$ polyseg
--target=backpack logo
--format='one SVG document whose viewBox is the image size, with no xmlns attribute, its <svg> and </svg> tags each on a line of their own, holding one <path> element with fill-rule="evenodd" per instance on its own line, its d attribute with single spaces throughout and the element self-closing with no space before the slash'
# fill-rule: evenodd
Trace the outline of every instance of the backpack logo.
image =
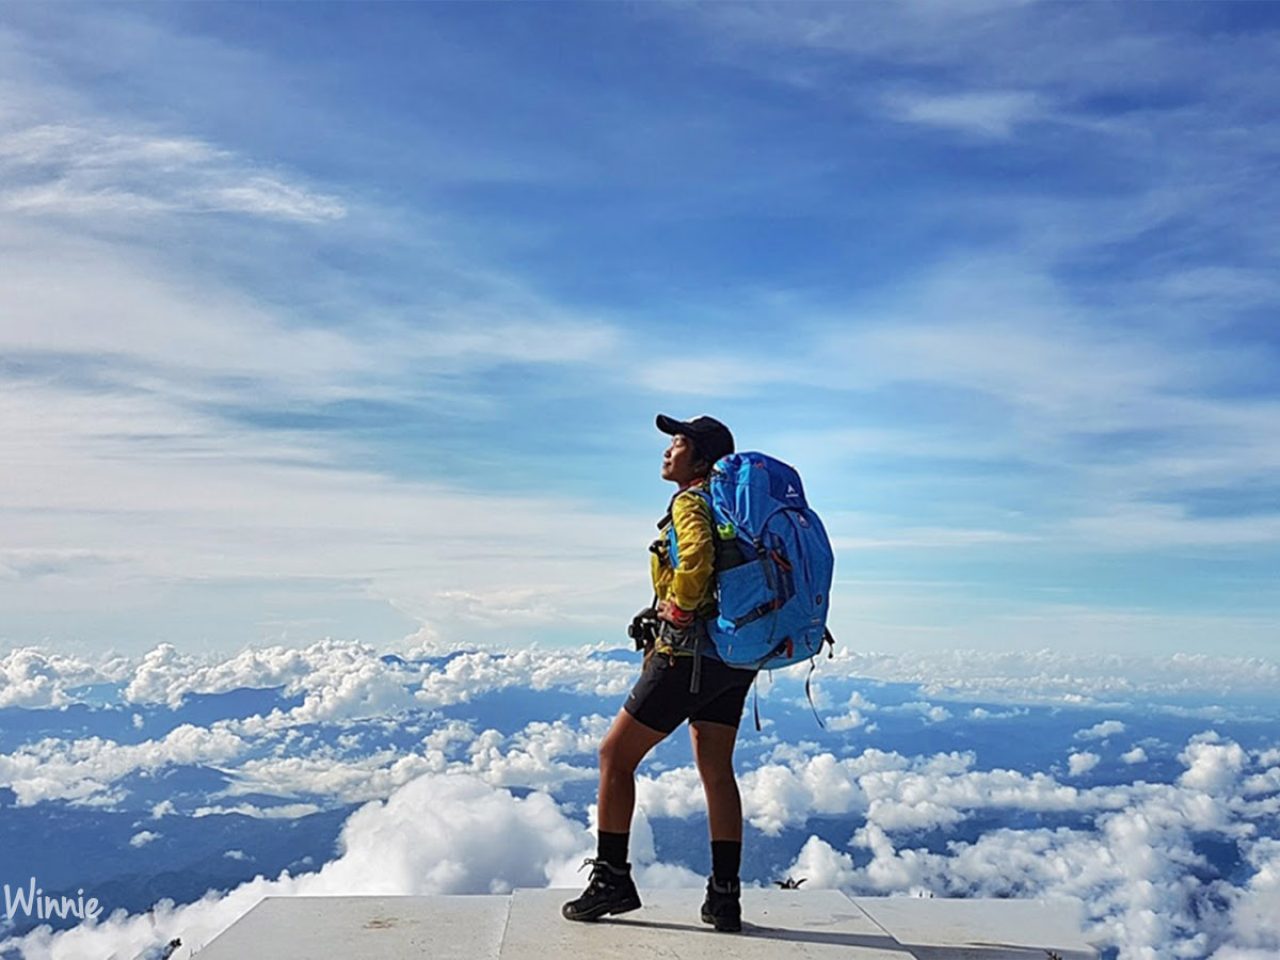
<svg viewBox="0 0 1280 960">
<path fill-rule="evenodd" d="M 791 497 L 798 496 L 798 493 L 792 485 L 788 484 L 786 496 Z"/>
</svg>

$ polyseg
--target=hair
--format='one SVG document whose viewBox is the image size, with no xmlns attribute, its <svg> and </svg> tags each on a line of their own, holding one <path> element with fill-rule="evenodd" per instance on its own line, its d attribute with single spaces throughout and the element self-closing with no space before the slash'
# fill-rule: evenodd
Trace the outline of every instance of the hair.
<svg viewBox="0 0 1280 960">
<path fill-rule="evenodd" d="M 695 438 L 685 435 L 688 442 L 692 449 L 695 465 L 702 464 L 704 468 L 704 472 L 710 469 L 713 463 L 702 450 Z"/>
</svg>

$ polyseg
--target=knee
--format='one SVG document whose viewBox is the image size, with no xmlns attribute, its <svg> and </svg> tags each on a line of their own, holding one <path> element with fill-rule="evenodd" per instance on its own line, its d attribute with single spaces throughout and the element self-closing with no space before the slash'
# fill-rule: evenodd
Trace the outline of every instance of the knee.
<svg viewBox="0 0 1280 960">
<path fill-rule="evenodd" d="M 607 739 L 601 745 L 599 752 L 599 762 L 601 771 L 608 774 L 617 774 L 628 775 L 634 772 L 636 764 L 620 750 L 615 742 Z"/>
<path fill-rule="evenodd" d="M 700 776 L 706 791 L 710 793 L 724 794 L 737 792 L 737 782 L 732 765 L 701 768 L 699 770 Z"/>
</svg>

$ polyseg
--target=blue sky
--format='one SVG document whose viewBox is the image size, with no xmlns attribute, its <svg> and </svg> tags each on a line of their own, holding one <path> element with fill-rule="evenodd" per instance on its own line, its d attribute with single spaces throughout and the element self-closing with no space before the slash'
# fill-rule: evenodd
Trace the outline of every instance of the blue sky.
<svg viewBox="0 0 1280 960">
<path fill-rule="evenodd" d="M 164 639 L 194 650 L 339 636 L 384 643 L 426 626 L 439 637 L 541 645 L 615 638 L 647 596 L 645 547 L 666 499 L 654 413 L 711 413 L 731 424 L 742 448 L 763 449 L 797 465 L 838 547 L 834 632 L 855 650 L 1042 649 L 1272 656 L 1280 594 L 1280 406 L 1275 306 L 1280 189 L 1275 184 L 1278 11 L 1272 5 L 857 5 L 10 5 L 0 12 L 0 488 L 0 638 L 8 645 L 139 652 Z"/>
</svg>

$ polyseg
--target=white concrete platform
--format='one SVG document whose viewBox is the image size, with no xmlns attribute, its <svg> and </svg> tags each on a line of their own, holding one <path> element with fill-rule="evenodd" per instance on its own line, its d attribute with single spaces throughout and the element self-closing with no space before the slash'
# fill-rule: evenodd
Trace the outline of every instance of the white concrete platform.
<svg viewBox="0 0 1280 960">
<path fill-rule="evenodd" d="M 699 915 L 704 892 L 701 888 L 640 891 L 644 908 L 591 924 L 571 923 L 560 917 L 560 905 L 581 891 L 552 888 L 516 891 L 499 960 L 517 960 L 540 956 L 544 950 L 552 957 L 624 957 L 628 960 L 714 958 L 741 960 L 769 960 L 784 955 L 791 960 L 825 960 L 843 957 L 864 960 L 910 960 L 898 943 L 843 894 L 829 890 L 798 891 L 743 889 L 743 935 L 724 934 L 701 922 Z"/>
<path fill-rule="evenodd" d="M 267 897 L 196 955 L 201 960 L 367 960 L 399 960 L 403 958 L 430 958 L 434 960 L 497 960 L 511 900 L 506 896 L 441 896 L 296 897 Z"/>
<path fill-rule="evenodd" d="M 831 890 L 743 889 L 743 933 L 721 934 L 699 920 L 702 889 L 641 890 L 643 909 L 591 923 L 572 923 L 561 918 L 559 905 L 580 891 L 550 888 L 518 890 L 510 896 L 338 897 L 266 898 L 197 954 L 200 960 L 330 960 L 541 960 L 624 956 L 638 960 L 763 960 L 785 955 L 790 960 L 1029 960 L 1096 960 L 1097 953 L 1084 939 L 1069 903 L 1035 900 L 961 900 L 849 897 Z"/>
<path fill-rule="evenodd" d="M 1021 958 L 1045 959 L 1051 952 L 1066 960 L 1096 957 L 1096 952 L 1083 939 L 1079 927 L 1079 919 L 1070 904 L 1039 900 L 981 900 L 894 898 L 854 898 L 854 902 L 919 960 L 969 960 L 999 960 Z"/>
</svg>

